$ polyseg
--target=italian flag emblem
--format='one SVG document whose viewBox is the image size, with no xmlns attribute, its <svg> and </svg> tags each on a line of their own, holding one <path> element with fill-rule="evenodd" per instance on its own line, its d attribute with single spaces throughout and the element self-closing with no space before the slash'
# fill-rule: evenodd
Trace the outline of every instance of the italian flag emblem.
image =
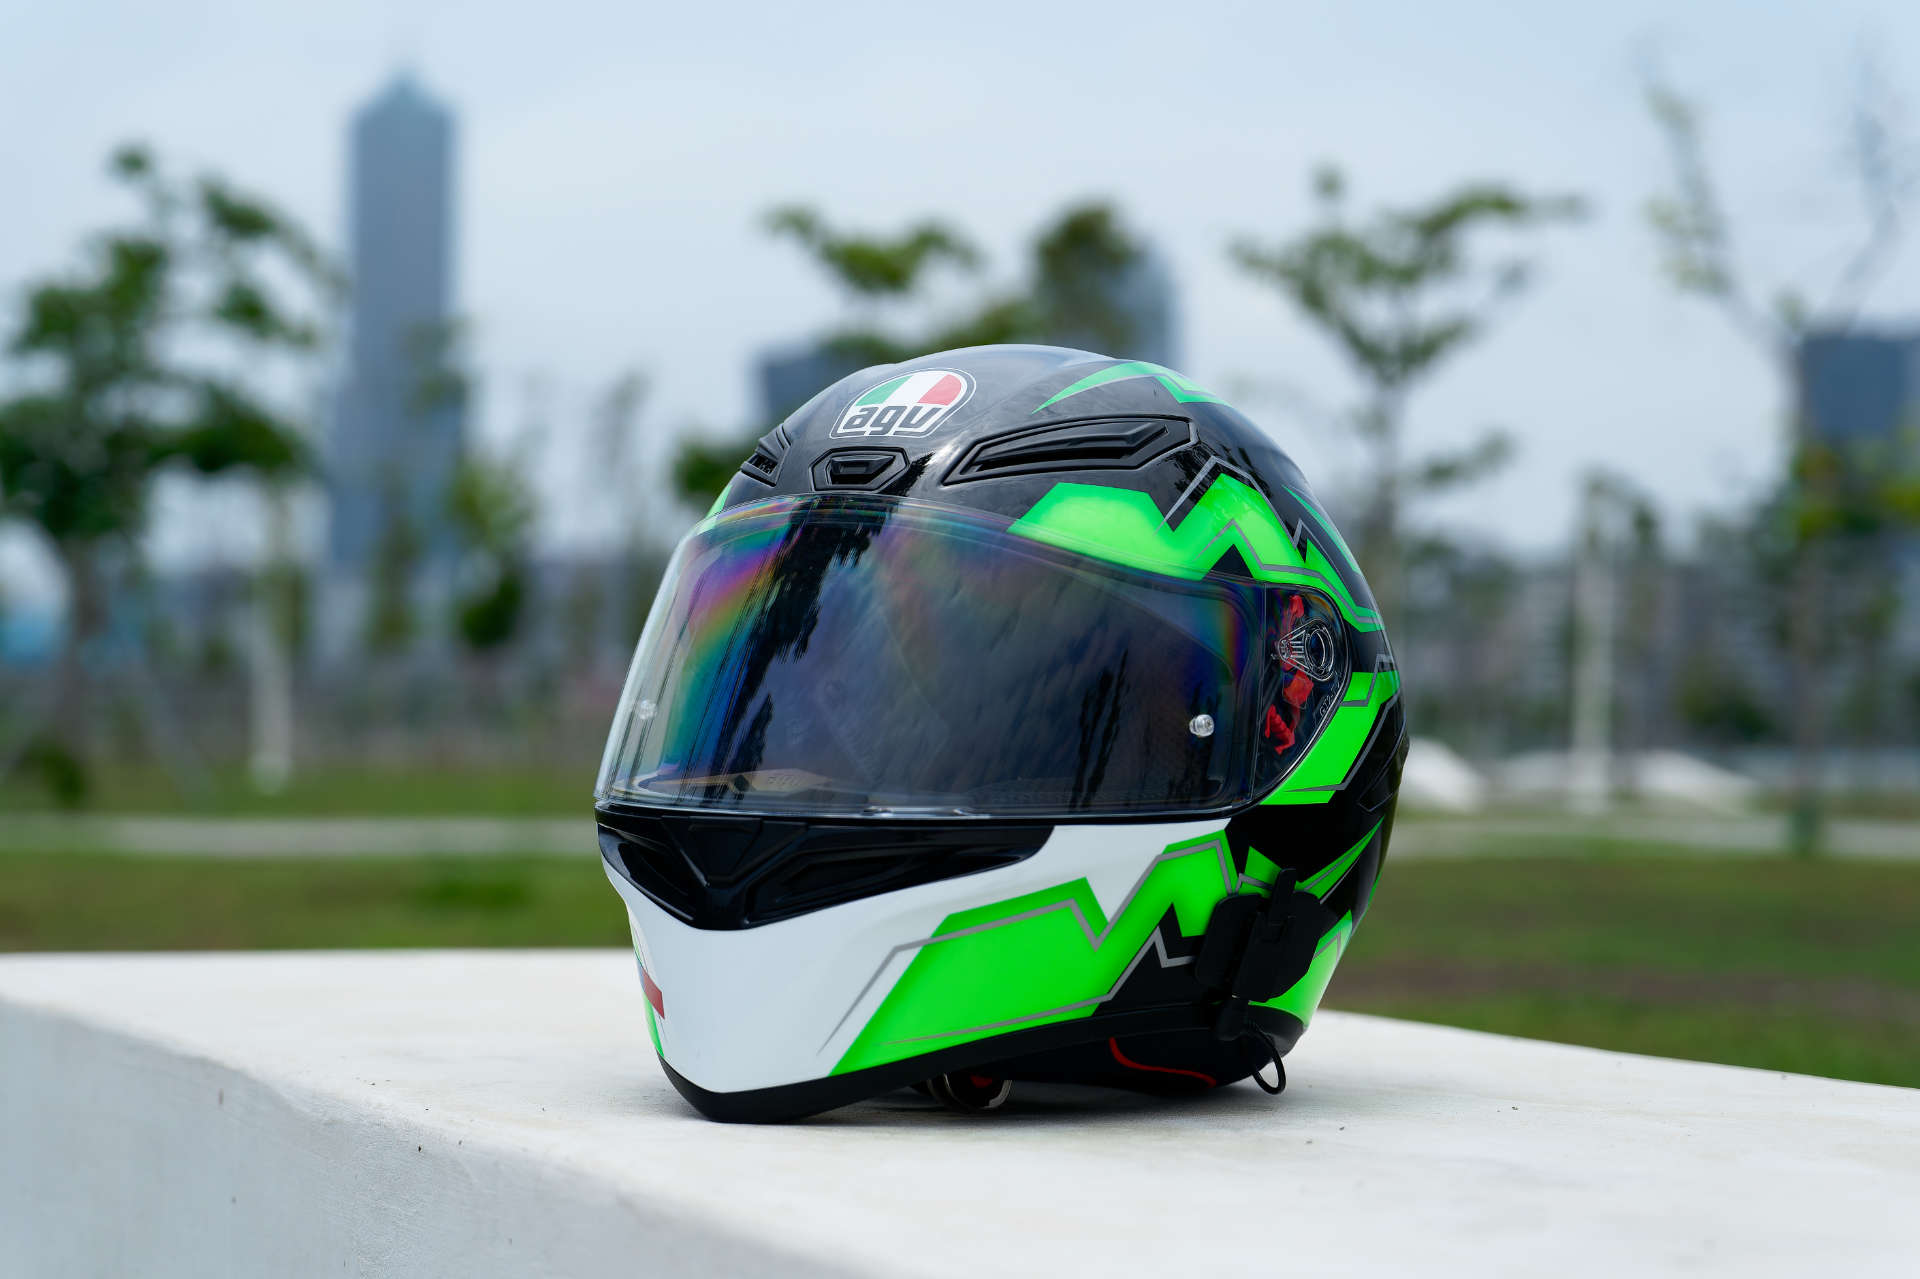
<svg viewBox="0 0 1920 1279">
<path fill-rule="evenodd" d="M 973 379 L 966 373 L 953 370 L 933 369 L 901 375 L 868 389 L 847 408 L 831 433 L 836 437 L 927 436 L 966 401 L 973 391 Z"/>
</svg>

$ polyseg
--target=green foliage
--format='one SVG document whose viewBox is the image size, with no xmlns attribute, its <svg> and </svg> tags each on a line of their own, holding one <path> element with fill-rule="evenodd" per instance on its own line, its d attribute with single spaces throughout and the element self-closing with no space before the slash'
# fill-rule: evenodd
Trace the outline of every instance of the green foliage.
<svg viewBox="0 0 1920 1279">
<path fill-rule="evenodd" d="M 49 778 L 84 773 L 88 753 L 85 669 L 78 656 L 105 617 L 100 559 L 108 548 L 130 550 L 144 526 L 153 481 L 169 468 L 281 478 L 302 472 L 310 462 L 293 418 L 270 407 L 250 389 L 247 378 L 272 356 L 310 352 L 318 340 L 317 313 L 331 301 L 339 281 L 301 230 L 266 203 L 213 179 L 171 180 L 143 147 L 123 146 L 111 156 L 108 172 L 139 200 L 145 214 L 137 224 L 105 232 L 88 241 L 80 264 L 30 283 L 6 344 L 19 393 L 0 402 L 0 518 L 36 526 L 67 571 L 71 606 L 45 758 L 62 761 Z M 303 313 L 262 282 L 271 275 L 289 283 L 307 298 Z"/>
<path fill-rule="evenodd" d="M 489 652 L 505 646 L 518 632 L 524 611 L 525 569 L 518 564 L 509 564 L 495 570 L 483 586 L 464 593 L 455 601 L 455 622 L 460 636 L 469 649 L 477 653 Z"/>
<path fill-rule="evenodd" d="M 37 778 L 57 807 L 64 809 L 78 809 L 86 804 L 91 792 L 91 778 L 85 765 L 66 744 L 52 737 L 41 735 L 30 742 L 20 762 L 20 769 L 27 775 Z"/>
<path fill-rule="evenodd" d="M 1372 455 L 1367 507 L 1355 548 L 1384 613 L 1397 611 L 1403 587 L 1402 504 L 1407 498 L 1476 482 L 1503 466 L 1514 451 L 1510 436 L 1491 430 L 1467 449 L 1408 462 L 1402 455 L 1405 405 L 1410 392 L 1484 332 L 1495 311 L 1522 292 L 1531 274 L 1528 260 L 1510 254 L 1483 265 L 1468 250 L 1483 233 L 1521 231 L 1579 218 L 1584 210 L 1579 198 L 1565 195 L 1534 197 L 1491 182 L 1469 183 L 1418 207 L 1383 209 L 1356 223 L 1346 213 L 1346 181 L 1336 169 L 1318 171 L 1312 187 L 1319 212 L 1316 225 L 1273 247 L 1242 237 L 1230 250 L 1233 260 L 1252 277 L 1272 287 L 1342 352 L 1365 386 L 1363 403 L 1345 422 Z"/>
<path fill-rule="evenodd" d="M 1680 673 L 1676 693 L 1677 709 L 1684 724 L 1696 734 L 1717 746 L 1748 745 L 1779 740 L 1779 723 L 1769 709 L 1722 659 L 1713 654 L 1696 653 Z"/>
<path fill-rule="evenodd" d="M 1439 491 L 1476 482 L 1502 469 L 1515 453 L 1515 445 L 1511 436 L 1504 431 L 1492 430 L 1467 447 L 1459 450 L 1432 454 L 1415 465 L 1410 473 L 1411 485 L 1416 491 Z"/>
<path fill-rule="evenodd" d="M 937 351 L 1000 343 L 1047 342 L 1100 347 L 1123 355 L 1136 336 L 1119 294 L 1125 271 L 1139 259 L 1142 251 L 1114 208 L 1100 201 L 1068 206 L 1033 238 L 1025 281 L 1014 291 L 983 289 L 954 311 L 928 315 L 926 290 L 933 266 L 946 263 L 970 275 L 984 267 L 984 258 L 968 238 L 937 220 L 923 220 L 892 236 L 830 231 L 818 212 L 799 206 L 782 206 L 768 217 L 773 233 L 796 239 L 845 294 L 866 304 L 880 299 L 918 311 L 904 323 L 883 324 L 867 307 L 861 323 L 834 330 L 821 343 L 851 367 L 898 363 Z M 677 450 L 671 474 L 675 489 L 688 503 L 705 507 L 729 481 L 757 437 L 774 424 L 764 423 L 735 437 L 686 439 Z"/>
<path fill-rule="evenodd" d="M 407 398 L 408 407 L 413 414 L 423 416 L 441 408 L 456 407 L 464 402 L 471 393 L 471 377 L 467 371 L 464 353 L 467 339 L 467 326 L 464 320 L 454 319 L 438 323 L 419 325 L 405 337 L 404 352 L 412 379 Z"/>
<path fill-rule="evenodd" d="M 256 278 L 261 271 L 288 266 L 323 295 L 333 282 L 302 232 L 267 206 L 208 178 L 186 188 L 167 181 L 144 149 L 129 146 L 115 153 L 110 170 L 144 199 L 149 217 L 137 228 L 106 233 L 90 244 L 83 268 L 31 284 L 8 346 L 28 390 L 0 404 L 0 516 L 35 523 L 55 545 L 87 545 L 134 536 L 143 526 L 150 481 L 165 467 L 181 462 L 207 474 L 245 468 L 261 474 L 293 474 L 308 461 L 293 421 L 272 411 L 220 368 L 190 364 L 176 352 L 187 343 L 218 343 L 244 361 L 278 349 L 311 347 L 317 327 L 280 304 Z"/>
<path fill-rule="evenodd" d="M 504 558 L 522 554 L 536 514 L 535 498 L 525 477 L 525 460 L 494 460 L 482 457 L 465 458 L 456 474 L 449 496 L 449 516 L 467 548 L 492 556 Z"/>
<path fill-rule="evenodd" d="M 1664 83 L 1648 84 L 1646 104 L 1668 143 L 1675 172 L 1676 191 L 1649 199 L 1645 210 L 1662 252 L 1662 267 L 1679 290 L 1724 299 L 1736 292 L 1736 276 L 1731 266 L 1730 229 L 1704 158 L 1697 108 Z"/>
<path fill-rule="evenodd" d="M 1051 226 L 1044 228 L 1033 244 L 1033 290 L 1029 303 L 1036 327 L 1054 341 L 1127 356 L 1140 336 L 1118 293 L 1130 270 L 1139 263 L 1144 251 L 1109 204 L 1089 203 L 1067 208 Z"/>
<path fill-rule="evenodd" d="M 419 629 L 412 596 L 414 578 L 424 550 L 418 532 L 395 483 L 388 485 L 386 512 L 373 558 L 370 588 L 371 597 L 366 619 L 365 641 L 367 649 L 374 654 L 400 653 L 411 645 Z"/>
<path fill-rule="evenodd" d="M 714 499 L 731 479 L 744 459 L 751 453 L 754 440 L 761 433 L 757 431 L 743 439 L 722 438 L 717 441 L 705 435 L 682 439 L 672 460 L 670 478 L 674 491 L 690 504 L 703 507 Z"/>
<path fill-rule="evenodd" d="M 1315 182 L 1321 217 L 1316 227 L 1274 248 L 1242 238 L 1231 255 L 1249 274 L 1275 287 L 1333 340 L 1377 393 L 1401 392 L 1436 369 L 1447 356 L 1482 333 L 1494 304 L 1517 293 L 1528 280 L 1526 260 L 1510 256 L 1482 269 L 1467 256 L 1468 237 L 1484 229 L 1521 229 L 1580 216 L 1583 204 L 1571 196 L 1529 197 L 1492 183 L 1471 183 L 1418 208 L 1381 210 L 1363 225 L 1350 224 L 1344 213 L 1345 183 L 1335 171 L 1324 169 Z M 1447 291 L 1466 288 L 1470 295 L 1456 300 Z"/>
<path fill-rule="evenodd" d="M 980 254 L 967 239 L 938 220 L 925 220 L 892 237 L 854 234 L 830 230 L 815 210 L 796 205 L 777 208 L 767 216 L 767 228 L 774 234 L 794 238 L 824 267 L 832 278 L 852 294 L 864 297 L 900 297 L 913 293 L 923 282 L 928 267 L 944 262 L 970 272 L 980 266 Z"/>
<path fill-rule="evenodd" d="M 449 495 L 449 516 L 466 553 L 468 585 L 455 597 L 455 627 L 469 649 L 479 654 L 505 647 L 518 633 L 524 610 L 529 539 L 536 511 L 532 490 L 525 478 L 525 462 L 470 457 L 461 463 Z"/>
</svg>

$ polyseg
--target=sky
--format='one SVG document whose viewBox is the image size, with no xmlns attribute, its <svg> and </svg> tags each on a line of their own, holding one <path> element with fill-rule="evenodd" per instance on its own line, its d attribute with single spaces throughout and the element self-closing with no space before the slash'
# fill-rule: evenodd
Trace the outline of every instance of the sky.
<svg viewBox="0 0 1920 1279">
<path fill-rule="evenodd" d="M 1355 209 L 1423 200 L 1471 178 L 1587 198 L 1586 222 L 1529 237 L 1535 286 L 1410 403 L 1411 451 L 1453 448 L 1498 425 L 1521 444 L 1515 463 L 1494 481 L 1418 510 L 1415 518 L 1529 553 L 1546 553 L 1569 536 L 1577 477 L 1596 463 L 1627 473 L 1658 501 L 1676 533 L 1755 494 L 1779 465 L 1781 404 L 1767 364 L 1708 306 L 1676 295 L 1661 277 L 1643 208 L 1666 181 L 1665 157 L 1641 101 L 1641 68 L 1651 56 L 1705 109 L 1708 146 L 1758 292 L 1797 286 L 1818 297 L 1861 231 L 1843 147 L 1848 102 L 1864 50 L 1900 93 L 1920 75 L 1920 6 L 1883 3 L 1301 4 L 662 5 L 335 0 L 323 5 L 92 0 L 62 6 L 0 0 L 0 184 L 0 318 L 11 322 L 23 281 L 72 261 L 82 234 L 127 212 L 102 170 L 115 143 L 143 137 L 179 168 L 213 170 L 272 197 L 335 246 L 342 237 L 346 117 L 403 66 L 459 114 L 458 293 L 483 381 L 477 434 L 492 448 L 508 449 L 539 402 L 551 429 L 538 463 L 550 542 L 590 542 L 648 494 L 609 491 L 589 454 L 588 404 L 629 368 L 650 376 L 649 431 L 734 433 L 752 417 L 751 358 L 844 319 L 843 302 L 813 267 L 759 226 L 770 204 L 813 202 L 838 224 L 884 230 L 933 212 L 963 227 L 988 250 L 995 279 L 1012 280 L 1026 237 L 1070 199 L 1109 197 L 1167 259 L 1178 281 L 1185 373 L 1232 396 L 1279 439 L 1324 492 L 1350 482 L 1360 461 L 1347 442 L 1296 404 L 1351 405 L 1359 386 L 1326 342 L 1227 259 L 1234 238 L 1285 239 L 1310 219 L 1309 173 L 1328 160 L 1346 170 Z M 232 486 L 178 485 L 167 491 L 152 540 L 166 563 L 239 553 L 251 512 Z M 1920 250 L 1901 256 L 1866 308 L 1872 323 L 1895 327 L 1920 310 Z M 35 560 L 17 536 L 0 546 L 0 579 L 31 591 Z"/>
</svg>

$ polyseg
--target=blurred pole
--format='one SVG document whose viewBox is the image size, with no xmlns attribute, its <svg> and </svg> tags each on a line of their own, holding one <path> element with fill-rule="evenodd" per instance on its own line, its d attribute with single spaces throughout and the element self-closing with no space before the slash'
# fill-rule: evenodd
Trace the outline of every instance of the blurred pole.
<svg viewBox="0 0 1920 1279">
<path fill-rule="evenodd" d="M 1603 812 L 1609 804 L 1611 719 L 1613 692 L 1613 622 L 1615 587 L 1606 522 L 1605 481 L 1594 474 L 1584 484 L 1574 550 L 1573 579 L 1573 673 L 1571 750 L 1569 768 L 1569 803 L 1576 813 L 1594 814 Z"/>
<path fill-rule="evenodd" d="M 257 577 L 247 620 L 245 649 L 248 659 L 250 730 L 249 775 L 256 790 L 268 794 L 282 793 L 293 776 L 294 705 L 291 658 L 292 569 L 287 495 L 281 486 L 271 484 L 266 492 L 269 543 L 266 569 Z"/>
<path fill-rule="evenodd" d="M 292 773 L 293 712 L 291 682 L 291 665 L 277 636 L 271 606 L 257 599 L 249 613 L 246 647 L 250 680 L 250 731 L 249 776 L 256 790 L 275 795 L 285 790 Z"/>
<path fill-rule="evenodd" d="M 1793 549 L 1791 611 L 1788 624 L 1789 663 L 1795 696 L 1792 789 L 1788 828 L 1788 852 L 1797 857 L 1820 855 L 1825 835 L 1825 722 L 1827 714 L 1827 673 L 1824 663 L 1828 584 L 1825 562 L 1826 526 L 1837 508 L 1835 457 L 1815 441 L 1804 345 L 1796 347 L 1787 371 L 1795 390 L 1793 482 L 1797 492 Z"/>
</svg>

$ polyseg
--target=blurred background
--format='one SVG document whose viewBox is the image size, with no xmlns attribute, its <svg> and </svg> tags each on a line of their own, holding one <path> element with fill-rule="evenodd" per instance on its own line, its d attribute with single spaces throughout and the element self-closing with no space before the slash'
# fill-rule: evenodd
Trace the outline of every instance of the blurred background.
<svg viewBox="0 0 1920 1279">
<path fill-rule="evenodd" d="M 596 866 L 586 809 L 615 695 L 668 552 L 763 432 L 826 383 L 867 364 L 980 341 L 1056 341 L 1178 367 L 1261 421 L 1304 468 L 1356 547 L 1396 638 L 1416 736 L 1386 888 L 1332 990 L 1329 1005 L 1646 1051 L 1920 1086 L 1920 253 L 1906 242 L 1920 195 L 1920 11 L 1891 4 L 1610 4 L 1515 16 L 1511 5 L 1164 6 L 741 7 L 345 3 L 316 7 L 0 0 L 0 99 L 8 198 L 0 203 L 0 949 L 622 943 L 625 923 Z"/>
</svg>

